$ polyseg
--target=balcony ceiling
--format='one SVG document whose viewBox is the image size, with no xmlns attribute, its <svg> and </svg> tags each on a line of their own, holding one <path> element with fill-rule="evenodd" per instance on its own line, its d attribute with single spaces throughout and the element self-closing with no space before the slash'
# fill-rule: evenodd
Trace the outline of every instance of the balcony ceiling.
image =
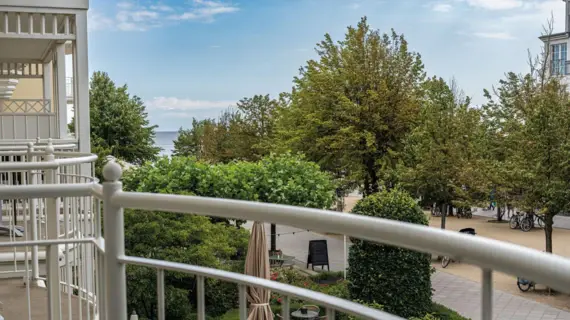
<svg viewBox="0 0 570 320">
<path fill-rule="evenodd" d="M 52 40 L 28 39 L 0 39 L 0 55 L 0 61 L 5 60 L 23 59 L 28 60 L 41 60 L 52 44 Z"/>
</svg>

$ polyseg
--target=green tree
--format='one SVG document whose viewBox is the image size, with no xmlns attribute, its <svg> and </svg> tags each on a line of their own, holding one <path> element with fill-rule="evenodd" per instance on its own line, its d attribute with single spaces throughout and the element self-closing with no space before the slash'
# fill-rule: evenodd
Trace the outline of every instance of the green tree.
<svg viewBox="0 0 570 320">
<path fill-rule="evenodd" d="M 271 155 L 256 162 L 235 161 L 225 164 L 210 165 L 187 157 L 162 158 L 154 164 L 146 164 L 135 170 L 130 170 L 124 180 L 125 188 L 138 191 L 182 194 L 189 193 L 199 196 L 263 202 L 323 209 L 329 209 L 333 203 L 335 186 L 329 174 L 321 171 L 318 165 L 305 160 L 302 156 L 287 153 L 280 155 Z M 271 248 L 276 249 L 275 226 L 272 227 Z M 212 218 L 212 221 L 230 223 L 226 219 Z"/>
<path fill-rule="evenodd" d="M 248 234 L 246 230 L 210 222 L 208 218 L 201 216 L 137 210 L 125 210 L 125 252 L 129 255 L 209 267 L 236 272 L 242 272 L 244 255 L 247 249 Z M 136 310 L 139 316 L 149 319 L 157 319 L 156 290 L 156 270 L 137 266 L 127 266 L 127 290 L 129 309 Z M 174 272 L 165 272 L 166 318 L 183 320 L 190 319 L 196 308 L 196 278 L 192 275 Z M 219 316 L 231 309 L 237 307 L 237 286 L 212 279 L 206 279 L 206 309 L 209 316 Z"/>
<path fill-rule="evenodd" d="M 309 159 L 318 163 L 325 169 L 348 181 L 357 181 L 364 186 L 364 194 L 368 195 L 377 192 L 383 183 L 390 188 L 394 183 L 391 174 L 403 145 L 403 139 L 413 127 L 419 110 L 419 100 L 424 75 L 423 66 L 419 54 L 410 52 L 405 37 L 393 31 L 389 34 L 383 34 L 370 28 L 365 17 L 354 27 L 349 27 L 344 40 L 335 43 L 329 34 L 317 47 L 318 59 L 308 61 L 295 79 L 289 105 L 281 110 L 277 126 L 280 148 L 304 152 Z"/>
<path fill-rule="evenodd" d="M 442 212 L 448 212 L 447 208 L 452 205 L 461 208 L 471 206 L 473 201 L 471 197 L 481 185 L 479 153 L 481 136 L 480 111 L 469 107 L 470 99 L 465 97 L 454 82 L 449 86 L 442 78 L 432 77 L 424 83 L 425 93 L 417 125 L 406 140 L 400 178 L 402 183 L 409 191 L 421 196 L 425 203 L 431 204 L 436 203 L 443 208 Z M 442 218 L 442 228 L 445 228 L 445 218 Z"/>
<path fill-rule="evenodd" d="M 225 163 L 234 160 L 243 160 L 256 161 L 269 154 L 272 148 L 271 139 L 273 132 L 276 111 L 279 104 L 276 100 L 271 99 L 269 95 L 255 95 L 250 98 L 243 98 L 237 103 L 236 108 L 230 108 L 221 113 L 217 119 L 208 119 L 200 121 L 193 119 L 191 129 L 180 129 L 175 145 L 174 155 L 195 156 L 197 159 L 214 163 L 221 162 Z"/>
<path fill-rule="evenodd" d="M 397 247 L 383 245 L 357 239 L 350 239 L 354 242 L 349 251 L 349 266 L 347 275 L 351 300 L 358 300 L 368 303 L 377 303 L 383 306 L 384 311 L 406 318 L 415 317 L 422 317 L 432 309 L 431 266 L 431 255 Z M 353 209 L 353 213 L 363 215 L 382 218 L 423 225 L 428 225 L 427 218 L 411 196 L 405 192 L 396 188 L 389 191 L 385 190 L 360 200 Z"/>
<path fill-rule="evenodd" d="M 237 108 L 243 116 L 244 122 L 244 132 L 248 139 L 250 151 L 253 159 L 258 159 L 269 154 L 272 148 L 271 139 L 273 136 L 277 110 L 279 105 L 278 101 L 274 100 L 268 95 L 255 95 L 250 98 L 242 98 L 237 104 Z"/>
<path fill-rule="evenodd" d="M 487 121 L 493 125 L 494 133 L 501 137 L 501 144 L 504 148 L 505 159 L 497 164 L 513 186 L 512 192 L 520 195 L 514 203 L 526 211 L 544 213 L 545 221 L 545 250 L 552 253 L 553 216 L 570 209 L 570 163 L 566 160 L 570 158 L 570 98 L 566 87 L 555 78 L 545 79 L 535 73 L 519 76 L 511 72 L 501 82 L 494 96 L 487 92 L 488 103 L 485 107 L 487 118 L 494 121 Z"/>
<path fill-rule="evenodd" d="M 102 155 L 110 155 L 130 163 L 138 165 L 146 161 L 155 160 L 161 149 L 154 146 L 155 130 L 157 126 L 150 125 L 148 120 L 145 105 L 138 96 L 131 96 L 128 92 L 127 84 L 118 88 L 106 72 L 93 72 L 90 84 L 90 122 L 92 149 Z M 70 125 L 70 130 L 74 132 L 74 120 Z"/>
<path fill-rule="evenodd" d="M 179 128 L 177 139 L 174 142 L 174 149 L 173 156 L 193 156 L 200 160 L 203 156 L 206 147 L 204 143 L 207 134 L 211 134 L 212 130 L 215 125 L 215 120 L 211 119 L 206 119 L 198 121 L 195 117 L 192 120 L 192 127 L 188 129 Z"/>
</svg>

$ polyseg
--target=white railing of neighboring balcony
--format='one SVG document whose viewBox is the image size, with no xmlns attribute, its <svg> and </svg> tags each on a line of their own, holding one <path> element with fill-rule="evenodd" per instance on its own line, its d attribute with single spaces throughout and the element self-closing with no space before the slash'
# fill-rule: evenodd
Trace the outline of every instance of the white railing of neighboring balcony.
<svg viewBox="0 0 570 320">
<path fill-rule="evenodd" d="M 320 231 L 342 234 L 370 241 L 453 257 L 480 267 L 482 271 L 482 320 L 492 320 L 492 276 L 493 270 L 527 278 L 565 293 L 570 293 L 570 260 L 512 244 L 481 237 L 474 237 L 444 230 L 389 220 L 335 212 L 297 207 L 231 200 L 176 195 L 129 192 L 122 191 L 120 180 L 122 172 L 119 164 L 110 161 L 103 170 L 106 181 L 102 186 L 94 182 L 83 182 L 71 184 L 51 183 L 0 188 L 0 199 L 41 199 L 46 202 L 48 225 L 50 220 L 50 212 L 58 216 L 53 204 L 55 197 L 74 199 L 86 199 L 92 197 L 93 210 L 83 221 L 88 220 L 94 228 L 81 230 L 83 239 L 55 239 L 8 243 L 0 246 L 47 246 L 48 276 L 60 276 L 52 271 L 57 262 L 48 261 L 57 257 L 56 245 L 78 245 L 93 267 L 79 270 L 90 273 L 82 277 L 91 279 L 78 282 L 79 294 L 94 307 L 94 312 L 102 319 L 127 319 L 126 282 L 125 268 L 128 263 L 157 269 L 157 301 L 159 319 L 164 319 L 164 270 L 178 271 L 196 275 L 198 282 L 198 319 L 205 319 L 204 294 L 203 282 L 206 277 L 237 283 L 239 288 L 240 319 L 246 319 L 247 303 L 244 295 L 247 286 L 263 287 L 284 295 L 283 316 L 288 317 L 290 297 L 298 297 L 326 307 L 328 319 L 334 319 L 335 310 L 368 319 L 399 319 L 392 315 L 351 302 L 264 279 L 214 269 L 124 255 L 124 240 L 123 208 L 130 208 L 224 217 L 267 222 Z M 48 281 L 50 304 L 50 319 L 60 319 L 59 307 L 55 302 L 59 297 L 60 292 L 70 292 L 68 282 L 60 286 Z M 17 170 L 56 170 L 62 163 L 46 162 L 21 163 Z M 101 204 L 102 200 L 106 240 L 101 237 Z M 0 171 L 13 171 L 16 164 L 0 163 Z M 46 148 L 48 155 L 52 148 Z M 82 161 L 73 159 L 74 163 Z"/>
<path fill-rule="evenodd" d="M 34 138 L 38 136 L 51 137 L 57 137 L 59 128 L 59 124 L 57 120 L 57 113 L 53 110 L 52 105 L 50 100 L 40 99 L 20 99 L 18 100 L 0 100 L 0 140 L 17 139 L 27 139 Z"/>
</svg>

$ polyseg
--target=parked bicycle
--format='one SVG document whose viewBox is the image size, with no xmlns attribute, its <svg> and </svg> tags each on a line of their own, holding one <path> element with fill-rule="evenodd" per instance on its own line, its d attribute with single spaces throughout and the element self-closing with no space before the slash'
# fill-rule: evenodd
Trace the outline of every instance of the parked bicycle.
<svg viewBox="0 0 570 320">
<path fill-rule="evenodd" d="M 527 280 L 523 278 L 519 277 L 517 277 L 517 285 L 520 291 L 525 292 L 529 291 L 531 288 L 535 288 L 535 282 L 531 281 L 532 280 Z"/>
<path fill-rule="evenodd" d="M 520 228 L 524 232 L 528 232 L 536 226 L 540 228 L 544 228 L 544 216 L 532 213 L 526 213 L 516 212 L 516 214 L 511 217 L 509 221 L 509 225 L 511 229 L 516 229 Z"/>
<path fill-rule="evenodd" d="M 456 214 L 457 218 L 464 218 L 471 219 L 472 217 L 472 212 L 470 207 L 465 207 L 463 208 L 458 208 Z"/>
<path fill-rule="evenodd" d="M 443 256 L 441 262 L 441 264 L 442 268 L 446 268 L 451 262 L 457 262 L 454 260 L 450 258 L 452 257 L 447 256 Z M 473 235 L 476 235 L 475 229 L 473 228 L 465 228 L 458 231 L 461 233 Z"/>
</svg>

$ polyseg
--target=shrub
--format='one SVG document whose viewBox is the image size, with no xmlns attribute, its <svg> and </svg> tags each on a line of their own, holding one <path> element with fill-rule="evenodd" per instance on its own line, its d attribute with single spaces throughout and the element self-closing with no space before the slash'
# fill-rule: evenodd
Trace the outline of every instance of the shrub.
<svg viewBox="0 0 570 320">
<path fill-rule="evenodd" d="M 430 278 L 431 274 L 430 255 L 387 245 L 382 245 L 353 238 L 353 245 L 350 250 L 348 275 L 350 296 L 354 300 L 359 300 L 369 303 L 378 303 L 383 305 L 385 311 L 405 318 L 416 317 L 422 317 L 431 311 L 432 304 L 431 299 L 432 294 Z M 421 209 L 410 195 L 402 191 L 396 189 L 391 191 L 383 191 L 360 200 L 353 209 L 353 213 L 363 215 L 389 219 L 418 224 L 427 225 L 428 221 Z"/>
</svg>

